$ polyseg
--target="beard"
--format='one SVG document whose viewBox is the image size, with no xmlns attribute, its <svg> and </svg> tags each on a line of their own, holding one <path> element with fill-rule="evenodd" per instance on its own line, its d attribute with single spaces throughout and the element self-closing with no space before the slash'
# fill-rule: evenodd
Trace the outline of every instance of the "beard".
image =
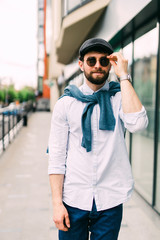
<svg viewBox="0 0 160 240">
<path fill-rule="evenodd" d="M 109 72 L 106 72 L 101 70 L 93 71 L 95 72 L 91 71 L 90 73 L 87 73 L 84 69 L 84 74 L 87 80 L 93 84 L 97 85 L 101 85 L 101 84 L 105 83 L 108 78 L 109 74 Z M 93 74 L 96 73 L 100 73 L 104 74 L 102 76 L 98 76 L 94 77 Z"/>
</svg>

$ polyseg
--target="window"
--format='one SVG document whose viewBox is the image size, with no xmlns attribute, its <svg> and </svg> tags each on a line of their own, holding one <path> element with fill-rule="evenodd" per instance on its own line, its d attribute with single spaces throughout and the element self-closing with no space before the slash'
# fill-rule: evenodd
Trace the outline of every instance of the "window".
<svg viewBox="0 0 160 240">
<path fill-rule="evenodd" d="M 44 40 L 44 31 L 43 27 L 39 27 L 38 30 L 38 42 L 40 43 L 41 41 L 41 44 Z"/>
<path fill-rule="evenodd" d="M 43 26 L 44 24 L 44 11 L 42 10 L 41 9 L 38 13 L 38 24 L 39 26 Z"/>
<path fill-rule="evenodd" d="M 44 7 L 44 0 L 38 0 L 38 5 L 39 9 L 43 9 Z"/>
<path fill-rule="evenodd" d="M 131 75 L 132 58 L 132 49 L 133 47 L 131 42 L 130 44 L 129 44 L 125 47 L 123 49 L 123 53 L 124 57 L 128 60 L 128 70 Z M 130 144 L 130 135 L 128 131 L 127 131 L 125 136 L 126 142 L 128 152 L 129 154 L 130 148 L 129 150 Z"/>
<path fill-rule="evenodd" d="M 45 53 L 44 48 L 44 44 L 42 43 L 41 42 L 38 46 L 38 58 L 43 60 L 44 58 Z"/>
<path fill-rule="evenodd" d="M 160 212 L 160 83 L 159 86 L 159 92 L 158 90 L 159 94 L 159 129 L 158 134 L 159 134 L 158 138 L 159 136 L 158 141 L 158 150 L 157 163 L 157 167 L 156 172 L 157 170 L 156 183 L 156 198 L 155 205 L 156 209 Z M 159 82 L 160 80 L 160 75 L 159 77 Z M 160 74 L 160 71 L 159 72 Z"/>
<path fill-rule="evenodd" d="M 75 9 L 76 9 L 89 2 L 93 0 L 73 0 L 75 1 L 71 0 L 62 0 L 62 11 L 64 16 L 68 14 L 74 10 Z"/>
<path fill-rule="evenodd" d="M 135 185 L 136 189 L 140 192 L 149 203 L 152 203 L 153 177 L 153 173 L 154 145 L 154 140 L 155 106 L 155 94 L 157 58 L 158 38 L 158 32 L 157 27 L 153 29 L 139 38 L 134 42 L 134 87 L 142 103 L 146 108 L 149 120 L 149 124 L 146 130 L 139 133 L 133 134 L 132 143 L 132 164 L 133 172 L 135 180 Z"/>
</svg>

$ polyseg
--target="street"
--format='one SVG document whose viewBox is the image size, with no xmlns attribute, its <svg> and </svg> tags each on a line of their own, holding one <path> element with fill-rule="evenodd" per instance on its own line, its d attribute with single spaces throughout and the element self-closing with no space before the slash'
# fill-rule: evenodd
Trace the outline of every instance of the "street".
<svg viewBox="0 0 160 240">
<path fill-rule="evenodd" d="M 48 175 L 47 173 L 48 157 L 46 153 L 48 142 L 49 131 L 50 127 L 51 113 L 47 112 L 35 112 L 29 117 L 28 126 L 22 128 L 14 140 L 0 157 L 0 240 L 57 240 L 57 231 L 52 220 L 52 215 L 51 194 Z M 160 218 L 143 199 L 140 198 L 138 194 L 135 191 L 132 198 L 128 203 L 124 204 L 124 216 L 120 233 L 119 240 L 160 240 Z"/>
<path fill-rule="evenodd" d="M 49 239 L 56 239 L 57 233 L 52 222 L 52 213 L 51 198 L 47 170 L 47 161 L 46 148 L 47 148 L 50 119 L 51 113 L 38 113 L 34 114 L 30 117 L 28 127 L 23 127 L 13 142 L 1 156 L 0 161 L 0 240 L 27 240 L 36 239 L 40 240 Z"/>
</svg>

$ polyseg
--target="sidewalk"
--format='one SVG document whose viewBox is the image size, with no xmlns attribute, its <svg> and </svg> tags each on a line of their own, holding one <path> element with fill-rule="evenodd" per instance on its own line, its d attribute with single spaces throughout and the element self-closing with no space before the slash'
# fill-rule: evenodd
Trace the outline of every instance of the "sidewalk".
<svg viewBox="0 0 160 240">
<path fill-rule="evenodd" d="M 0 240 L 57 240 L 57 231 L 52 221 L 52 215 L 51 196 L 47 170 L 48 158 L 45 152 L 47 146 L 51 117 L 51 113 L 45 112 L 37 112 L 30 116 L 27 127 L 23 127 L 11 145 L 7 149 L 5 153 L 0 158 Z M 124 207 L 124 216 L 120 233 L 119 240 L 160 240 L 160 218 L 135 192 L 132 198 Z"/>
</svg>

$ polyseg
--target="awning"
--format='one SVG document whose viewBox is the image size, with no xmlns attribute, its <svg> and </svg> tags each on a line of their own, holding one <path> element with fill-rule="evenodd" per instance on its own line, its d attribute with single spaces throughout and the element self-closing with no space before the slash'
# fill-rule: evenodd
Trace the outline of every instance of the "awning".
<svg viewBox="0 0 160 240">
<path fill-rule="evenodd" d="M 73 59 L 74 56 L 77 52 L 80 46 L 87 36 L 101 15 L 108 4 L 109 4 L 110 0 L 95 0 L 79 8 L 73 12 L 68 15 L 63 19 L 62 26 L 58 41 L 57 41 L 56 45 L 57 61 L 60 63 L 66 64 L 70 63 Z"/>
</svg>

